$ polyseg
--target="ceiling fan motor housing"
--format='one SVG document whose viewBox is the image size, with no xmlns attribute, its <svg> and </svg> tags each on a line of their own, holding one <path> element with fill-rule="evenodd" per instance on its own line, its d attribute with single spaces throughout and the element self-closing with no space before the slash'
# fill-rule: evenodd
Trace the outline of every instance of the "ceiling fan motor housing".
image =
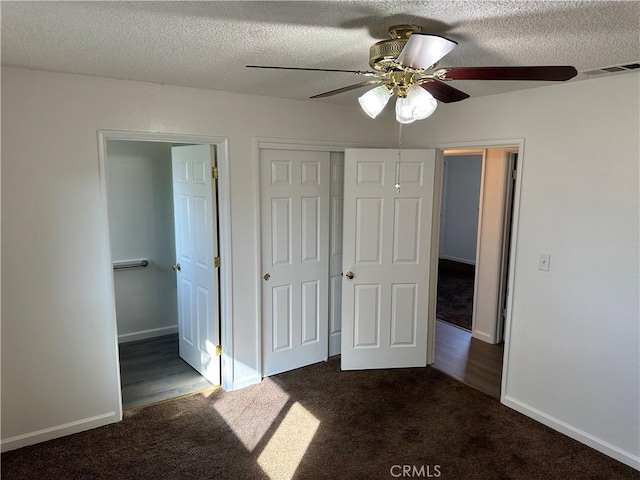
<svg viewBox="0 0 640 480">
<path fill-rule="evenodd" d="M 369 64 L 374 70 L 386 72 L 396 66 L 395 61 L 407 42 L 408 39 L 394 38 L 375 43 L 370 48 L 370 53 Z"/>
<path fill-rule="evenodd" d="M 421 31 L 420 26 L 403 24 L 404 25 L 396 25 L 389 28 L 390 39 L 380 41 L 374 44 L 370 48 L 370 55 L 369 64 L 374 70 L 386 72 L 397 66 L 396 60 L 412 33 Z"/>
</svg>

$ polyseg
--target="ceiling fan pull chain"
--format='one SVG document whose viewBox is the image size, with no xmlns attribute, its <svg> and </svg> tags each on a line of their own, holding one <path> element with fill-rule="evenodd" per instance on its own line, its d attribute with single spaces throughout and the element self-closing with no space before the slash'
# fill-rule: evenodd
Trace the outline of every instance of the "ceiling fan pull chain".
<svg viewBox="0 0 640 480">
<path fill-rule="evenodd" d="M 401 160 L 402 138 L 402 123 L 398 123 L 399 127 L 398 148 L 398 158 L 395 171 L 395 185 L 396 193 L 400 193 L 400 187 L 401 189 L 400 180 L 400 166 Z"/>
</svg>

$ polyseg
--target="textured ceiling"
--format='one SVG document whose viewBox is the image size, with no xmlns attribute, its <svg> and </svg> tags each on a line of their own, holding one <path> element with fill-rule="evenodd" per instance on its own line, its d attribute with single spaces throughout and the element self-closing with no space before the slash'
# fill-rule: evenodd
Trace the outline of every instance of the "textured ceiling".
<svg viewBox="0 0 640 480">
<path fill-rule="evenodd" d="M 458 42 L 458 47 L 440 62 L 442 67 L 505 65 L 573 65 L 580 71 L 640 61 L 640 2 L 472 1 L 437 1 L 217 2 L 2 2 L 2 64 L 5 65 L 298 99 L 359 82 L 363 79 L 347 73 L 255 70 L 244 68 L 248 64 L 368 70 L 368 49 L 373 42 L 386 38 L 389 25 L 405 23 L 423 26 L 423 32 L 442 35 Z M 539 86 L 546 82 L 458 81 L 450 83 L 474 97 Z M 313 101 L 352 104 L 363 89 Z M 586 77 L 580 74 L 574 82 Z"/>
</svg>

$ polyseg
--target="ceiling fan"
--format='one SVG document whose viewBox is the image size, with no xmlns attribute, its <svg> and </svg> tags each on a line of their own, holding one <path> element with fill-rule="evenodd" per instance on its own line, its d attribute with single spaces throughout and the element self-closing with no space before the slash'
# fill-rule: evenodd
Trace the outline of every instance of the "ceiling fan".
<svg viewBox="0 0 640 480">
<path fill-rule="evenodd" d="M 517 80 L 566 81 L 577 75 L 577 70 L 571 66 L 531 66 L 467 67 L 439 68 L 437 62 L 456 47 L 458 43 L 444 37 L 422 33 L 420 27 L 412 25 L 396 25 L 389 29 L 391 38 L 374 43 L 370 48 L 369 64 L 374 71 L 247 65 L 248 68 L 341 72 L 352 73 L 370 78 L 362 82 L 312 96 L 311 99 L 326 97 L 368 86 L 378 85 L 358 98 L 361 108 L 374 119 L 384 108 L 391 97 L 396 93 L 396 120 L 401 123 L 411 123 L 416 120 L 426 118 L 433 113 L 437 105 L 436 99 L 446 104 L 467 99 L 469 95 L 445 83 L 450 80 Z"/>
</svg>

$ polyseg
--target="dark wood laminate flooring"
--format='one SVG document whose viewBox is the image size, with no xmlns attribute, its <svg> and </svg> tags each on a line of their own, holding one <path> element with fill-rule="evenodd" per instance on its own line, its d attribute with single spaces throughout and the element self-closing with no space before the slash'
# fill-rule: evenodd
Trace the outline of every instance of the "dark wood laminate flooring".
<svg viewBox="0 0 640 480">
<path fill-rule="evenodd" d="M 435 361 L 433 366 L 439 370 L 475 388 L 496 398 L 500 399 L 503 353 L 503 344 L 493 345 L 471 337 L 471 332 L 437 319 L 435 338 Z"/>
<path fill-rule="evenodd" d="M 200 391 L 213 386 L 183 360 L 179 357 L 178 344 L 178 335 L 174 334 L 138 341 L 125 343 L 119 345 L 122 395 L 124 409 L 155 403 L 164 400 Z"/>
</svg>

